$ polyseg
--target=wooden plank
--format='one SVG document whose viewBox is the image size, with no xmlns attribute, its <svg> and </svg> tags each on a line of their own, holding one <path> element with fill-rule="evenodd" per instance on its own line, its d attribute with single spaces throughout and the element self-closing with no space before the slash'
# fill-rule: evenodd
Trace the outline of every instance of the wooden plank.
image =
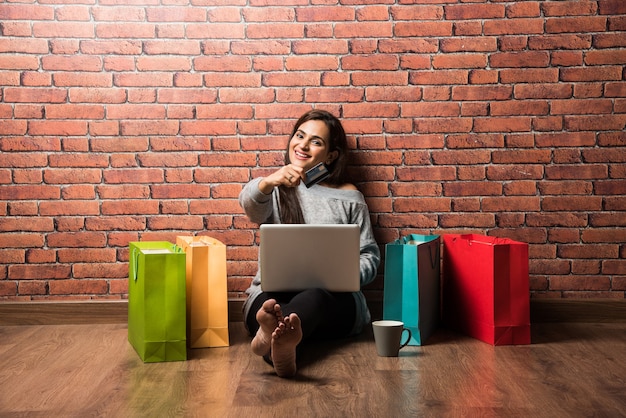
<svg viewBox="0 0 626 418">
<path fill-rule="evenodd" d="M 280 379 L 263 359 L 250 353 L 250 339 L 241 323 L 230 323 L 231 346 L 189 350 L 189 361 L 143 364 L 127 340 L 127 329 L 125 324 L 0 326 L 0 417 L 76 417 L 97 416 L 110 417 L 221 416 L 226 417 L 341 416 L 374 417 L 582 417 L 586 416 L 621 417 L 626 415 L 624 387 L 626 373 L 625 338 L 626 324 L 542 323 L 533 327 L 533 343 L 529 345 L 496 347 L 440 328 L 426 346 L 403 347 L 398 357 L 377 357 L 370 326 L 358 337 L 332 341 L 320 341 L 303 344 L 298 354 L 299 371 L 295 379 Z"/>
<path fill-rule="evenodd" d="M 121 301 L 59 302 L 8 302 L 0 303 L 0 325 L 52 325 L 75 324 L 127 324 L 128 310 L 128 304 L 126 300 Z M 243 322 L 241 311 L 243 300 L 230 300 L 229 305 L 229 322 Z"/>
<path fill-rule="evenodd" d="M 128 302 L 124 301 L 60 302 L 8 302 L 0 303 L 0 325 L 44 325 L 67 324 L 114 324 L 127 323 Z M 593 323 L 621 323 L 626 322 L 626 300 L 586 299 L 531 299 L 531 323 L 570 322 Z M 243 322 L 242 310 L 243 299 L 230 299 L 229 304 L 229 322 Z M 373 319 L 378 319 L 382 316 L 381 301 L 373 301 L 370 308 Z"/>
<path fill-rule="evenodd" d="M 622 323 L 626 322 L 626 300 L 622 299 L 537 299 L 531 299 L 531 323 L 544 322 L 569 322 L 592 323 Z"/>
</svg>

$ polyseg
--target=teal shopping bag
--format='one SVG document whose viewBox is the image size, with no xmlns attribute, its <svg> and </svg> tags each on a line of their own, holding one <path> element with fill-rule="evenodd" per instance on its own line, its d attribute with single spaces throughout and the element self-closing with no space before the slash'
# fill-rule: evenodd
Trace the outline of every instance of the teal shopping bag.
<svg viewBox="0 0 626 418">
<path fill-rule="evenodd" d="M 440 313 L 440 239 L 438 235 L 422 235 L 412 234 L 387 244 L 385 250 L 383 313 L 383 319 L 402 321 L 411 331 L 412 335 L 409 345 L 422 345 L 432 335 L 439 325 Z"/>
<path fill-rule="evenodd" d="M 168 242 L 157 241 L 155 242 L 130 242 L 129 257 L 128 338 L 130 343 L 144 362 L 157 362 L 187 360 L 186 341 L 186 255 L 180 247 Z"/>
</svg>

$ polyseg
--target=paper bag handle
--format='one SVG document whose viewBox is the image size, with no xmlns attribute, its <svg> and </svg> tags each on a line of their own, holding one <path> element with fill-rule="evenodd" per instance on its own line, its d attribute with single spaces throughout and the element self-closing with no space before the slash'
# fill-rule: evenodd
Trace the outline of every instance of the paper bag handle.
<svg viewBox="0 0 626 418">
<path fill-rule="evenodd" d="M 138 271 L 138 264 L 140 249 L 137 247 L 133 247 L 132 253 L 131 255 L 133 263 L 134 281 L 137 281 Z M 180 253 L 184 252 L 183 248 L 175 244 L 171 244 L 170 249 L 172 253 Z"/>
<path fill-rule="evenodd" d="M 428 248 L 431 261 L 431 268 L 435 268 L 437 261 L 440 249 L 439 246 L 436 247 L 436 251 L 434 255 L 432 249 L 433 246 L 429 245 Z M 410 235 L 403 237 L 401 239 L 402 244 L 407 245 L 415 245 L 411 242 L 412 240 Z"/>
</svg>

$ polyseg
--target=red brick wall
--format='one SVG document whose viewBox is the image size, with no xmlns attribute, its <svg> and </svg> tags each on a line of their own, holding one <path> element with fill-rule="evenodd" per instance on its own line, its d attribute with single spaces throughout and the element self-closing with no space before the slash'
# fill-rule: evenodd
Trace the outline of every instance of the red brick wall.
<svg viewBox="0 0 626 418">
<path fill-rule="evenodd" d="M 623 297 L 626 289 L 626 71 L 626 3 L 622 0 L 574 1 L 336 0 L 201 0 L 183 1 L 129 0 L 41 0 L 37 2 L 0 2 L 0 300 L 121 298 L 125 295 L 129 240 L 174 240 L 176 235 L 207 233 L 228 244 L 230 295 L 239 296 L 256 270 L 255 229 L 238 207 L 237 196 L 243 184 L 281 161 L 286 137 L 295 118 L 311 107 L 327 108 L 342 117 L 355 152 L 354 172 L 368 200 L 380 245 L 407 233 L 473 232 L 512 238 L 530 243 L 531 288 L 535 297 Z M 370 289 L 381 289 L 381 278 Z"/>
</svg>

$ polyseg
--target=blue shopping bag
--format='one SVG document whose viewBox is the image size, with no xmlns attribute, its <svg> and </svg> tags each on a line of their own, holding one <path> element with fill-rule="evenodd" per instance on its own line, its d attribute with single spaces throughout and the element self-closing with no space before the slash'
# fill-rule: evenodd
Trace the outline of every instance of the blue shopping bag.
<svg viewBox="0 0 626 418">
<path fill-rule="evenodd" d="M 383 314 L 384 319 L 404 321 L 405 326 L 411 330 L 412 336 L 409 345 L 422 345 L 432 335 L 439 325 L 440 315 L 440 237 L 436 235 L 422 235 L 412 234 L 387 244 L 385 250 Z"/>
</svg>

